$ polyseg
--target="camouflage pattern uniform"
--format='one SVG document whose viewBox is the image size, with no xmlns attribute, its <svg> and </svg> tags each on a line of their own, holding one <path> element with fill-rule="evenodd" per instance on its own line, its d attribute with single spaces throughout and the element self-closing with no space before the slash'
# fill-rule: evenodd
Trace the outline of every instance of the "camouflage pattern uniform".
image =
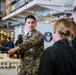
<svg viewBox="0 0 76 75">
<path fill-rule="evenodd" d="M 38 32 L 40 31 L 35 30 L 30 34 L 32 35 L 28 35 L 28 32 L 26 36 L 25 35 L 24 43 L 23 43 L 18 46 L 22 49 L 21 50 L 25 52 L 24 59 L 21 63 L 21 65 L 20 69 L 18 73 L 18 75 L 37 75 L 38 71 L 38 70 L 40 59 L 42 55 L 44 48 L 44 41 L 42 33 Z"/>
</svg>

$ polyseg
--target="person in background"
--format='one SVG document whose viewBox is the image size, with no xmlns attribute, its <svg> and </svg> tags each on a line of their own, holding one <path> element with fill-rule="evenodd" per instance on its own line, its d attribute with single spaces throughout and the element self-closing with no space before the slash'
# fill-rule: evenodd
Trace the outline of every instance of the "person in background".
<svg viewBox="0 0 76 75">
<path fill-rule="evenodd" d="M 15 46 L 17 46 L 22 43 L 23 43 L 23 39 L 21 33 L 20 35 L 19 33 L 18 38 L 15 43 Z"/>
<path fill-rule="evenodd" d="M 19 33 L 18 38 L 15 43 L 15 47 L 21 44 L 22 42 L 23 44 L 23 39 L 21 33 L 20 35 Z M 22 59 L 24 55 L 24 54 L 25 53 L 20 50 L 16 52 L 17 56 L 17 58 Z"/>
<path fill-rule="evenodd" d="M 18 46 L 16 46 L 16 47 L 9 50 L 8 53 L 12 54 L 13 53 L 16 51 L 21 50 L 25 53 L 24 55 L 24 59 L 21 63 L 21 67 L 19 68 L 18 69 L 18 75 L 37 75 L 38 71 L 38 70 L 40 59 L 44 50 L 44 39 L 43 34 L 39 31 L 35 29 L 36 25 L 36 19 L 33 15 L 29 15 L 25 17 L 25 25 L 27 28 L 28 32 L 25 36 L 24 41 L 23 39 L 24 42 Z"/>
<path fill-rule="evenodd" d="M 75 23 L 76 25 L 76 5 L 73 9 L 72 16 L 73 16 L 73 20 Z"/>
<path fill-rule="evenodd" d="M 75 36 L 72 42 L 72 46 L 76 51 L 76 26 L 75 28 L 75 35 L 74 33 Z M 73 15 L 73 20 L 75 23 L 76 25 L 76 5 L 73 10 L 72 17 Z"/>
<path fill-rule="evenodd" d="M 3 36 L 5 37 L 1 38 L 0 45 L 0 52 L 4 52 L 5 49 L 6 51 L 5 45 L 7 41 L 7 37 Z"/>
<path fill-rule="evenodd" d="M 74 21 L 71 21 L 72 25 L 72 29 L 70 37 L 69 36 L 68 41 L 70 45 L 71 47 L 72 45 L 73 40 L 76 36 L 76 25 Z"/>
<path fill-rule="evenodd" d="M 14 48 L 14 44 L 11 40 L 11 37 L 7 37 L 7 41 L 5 45 L 5 47 L 9 48 L 7 49 Z"/>
<path fill-rule="evenodd" d="M 62 18 L 64 19 L 59 19 L 55 24 L 53 29 L 53 33 L 51 34 L 53 34 L 53 38 L 55 43 L 51 46 L 45 49 L 40 62 L 39 68 L 38 75 L 76 75 L 76 50 L 75 50 L 69 45 L 68 41 L 68 37 L 69 37 L 71 32 L 70 32 L 72 28 L 71 25 L 72 25 L 70 21 L 66 19 Z"/>
<path fill-rule="evenodd" d="M 0 46 L 4 47 L 7 41 L 7 37 L 3 37 L 0 42 Z"/>
</svg>

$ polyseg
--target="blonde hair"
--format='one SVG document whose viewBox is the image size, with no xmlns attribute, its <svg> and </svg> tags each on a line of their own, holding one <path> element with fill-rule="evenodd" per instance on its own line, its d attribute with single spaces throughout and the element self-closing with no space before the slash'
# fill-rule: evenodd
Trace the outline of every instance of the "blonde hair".
<svg viewBox="0 0 76 75">
<path fill-rule="evenodd" d="M 76 35 L 76 25 L 74 21 L 71 21 L 72 25 L 72 32 L 71 30 L 72 34 L 71 32 L 71 37 L 73 40 Z"/>
<path fill-rule="evenodd" d="M 60 19 L 55 23 L 54 28 L 55 29 L 57 30 L 61 37 L 65 39 L 69 37 L 70 36 L 72 27 L 70 26 L 72 25 L 70 21 L 66 19 L 62 18 L 63 19 Z"/>
</svg>

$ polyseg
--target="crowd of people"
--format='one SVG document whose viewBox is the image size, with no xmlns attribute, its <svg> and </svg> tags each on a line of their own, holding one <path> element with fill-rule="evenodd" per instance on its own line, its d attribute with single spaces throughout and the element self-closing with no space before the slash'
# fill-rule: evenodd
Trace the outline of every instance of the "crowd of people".
<svg viewBox="0 0 76 75">
<path fill-rule="evenodd" d="M 16 47 L 17 46 L 22 43 L 23 43 L 23 38 L 21 34 L 19 34 L 17 39 L 15 43 L 14 44 L 14 40 L 13 42 L 11 37 L 3 37 L 0 42 L 0 49 L 3 53 L 5 50 L 5 52 L 12 48 Z M 23 56 L 25 54 L 20 51 L 18 51 L 14 54 L 17 54 L 17 58 L 20 58 L 20 60 Z M 10 56 L 11 56 L 11 55 L 10 54 Z"/>
<path fill-rule="evenodd" d="M 20 53 L 22 52 L 23 54 L 23 60 L 20 64 L 19 66 L 20 66 L 18 73 L 18 75 L 76 75 L 76 5 L 73 10 L 72 17 L 73 15 L 73 20 L 72 22 L 64 18 L 62 18 L 56 21 L 54 25 L 52 34 L 54 42 L 54 44 L 53 45 L 49 47 L 44 50 L 44 38 L 43 34 L 39 31 L 35 29 L 37 22 L 36 24 L 36 19 L 33 15 L 29 15 L 25 17 L 25 26 L 27 27 L 28 31 L 28 33 L 26 34 L 24 39 L 23 40 L 21 35 L 18 36 L 18 40 L 16 42 L 14 46 L 13 47 L 13 43 L 9 37 L 8 40 L 5 45 L 3 44 L 6 47 L 10 46 L 8 47 L 10 48 L 8 52 L 10 54 L 12 54 L 17 51 Z M 8 45 L 9 44 L 11 45 Z"/>
</svg>

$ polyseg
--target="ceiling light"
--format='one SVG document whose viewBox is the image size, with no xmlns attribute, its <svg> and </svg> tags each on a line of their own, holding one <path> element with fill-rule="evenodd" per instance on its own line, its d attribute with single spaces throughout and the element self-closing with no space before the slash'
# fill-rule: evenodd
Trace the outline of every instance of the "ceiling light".
<svg viewBox="0 0 76 75">
<path fill-rule="evenodd" d="M 50 21 L 45 21 L 45 24 L 50 24 Z"/>
</svg>

